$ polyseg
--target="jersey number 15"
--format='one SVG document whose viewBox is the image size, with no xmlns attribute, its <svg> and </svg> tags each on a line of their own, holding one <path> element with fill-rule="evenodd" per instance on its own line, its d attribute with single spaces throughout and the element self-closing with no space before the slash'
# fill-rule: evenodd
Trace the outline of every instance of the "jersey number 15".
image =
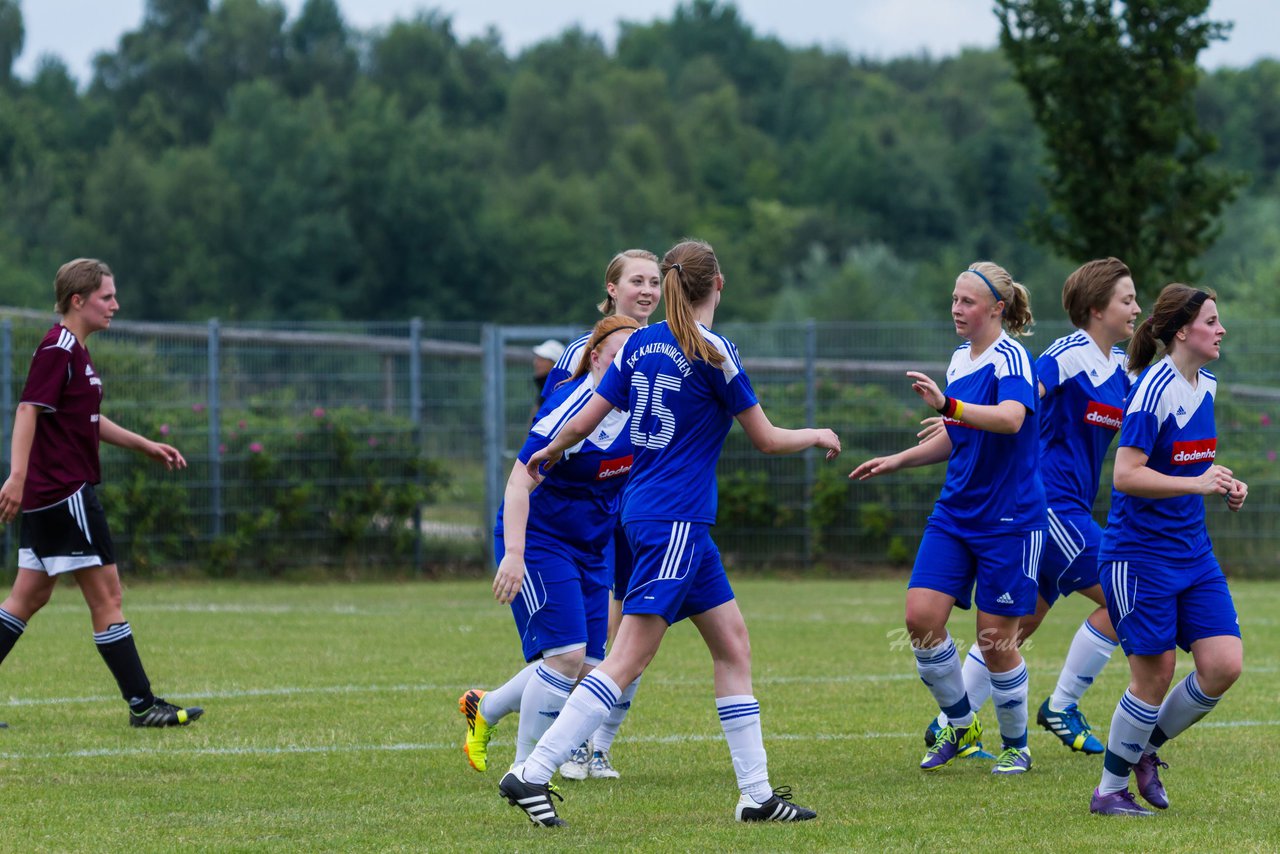
<svg viewBox="0 0 1280 854">
<path fill-rule="evenodd" d="M 630 438 L 634 447 L 655 450 L 666 447 L 675 434 L 675 416 L 663 402 L 664 391 L 680 391 L 682 378 L 660 374 L 654 376 L 651 390 L 648 378 L 639 374 L 633 374 L 631 379 L 632 387 L 637 394 L 630 420 Z M 644 432 L 641 427 L 647 415 L 657 422 L 655 432 Z"/>
</svg>

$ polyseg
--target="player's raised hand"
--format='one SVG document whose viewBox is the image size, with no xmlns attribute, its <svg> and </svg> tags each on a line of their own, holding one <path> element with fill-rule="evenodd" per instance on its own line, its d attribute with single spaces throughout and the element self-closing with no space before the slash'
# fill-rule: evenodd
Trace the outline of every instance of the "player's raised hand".
<svg viewBox="0 0 1280 854">
<path fill-rule="evenodd" d="M 945 433 L 946 429 L 944 419 L 940 416 L 931 416 L 921 421 L 922 428 L 917 434 L 918 444 L 924 444 L 940 433 Z"/>
<path fill-rule="evenodd" d="M 905 375 L 913 380 L 912 388 L 930 408 L 939 409 L 945 405 L 946 397 L 933 380 L 927 375 L 921 372 L 909 371 Z"/>
<path fill-rule="evenodd" d="M 828 461 L 834 459 L 841 453 L 842 448 L 839 437 L 834 431 L 824 428 L 816 429 L 817 436 L 813 445 L 827 450 L 825 457 Z"/>
<path fill-rule="evenodd" d="M 899 459 L 897 454 L 884 457 L 877 457 L 862 463 L 849 474 L 849 479 L 860 480 L 866 480 L 876 476 L 891 473 L 899 469 Z"/>
</svg>

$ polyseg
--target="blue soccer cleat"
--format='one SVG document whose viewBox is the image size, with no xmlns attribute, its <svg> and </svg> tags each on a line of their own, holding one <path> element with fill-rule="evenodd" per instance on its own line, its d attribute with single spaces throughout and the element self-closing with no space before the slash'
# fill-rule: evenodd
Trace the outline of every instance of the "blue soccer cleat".
<svg viewBox="0 0 1280 854">
<path fill-rule="evenodd" d="M 1037 724 L 1057 736 L 1063 744 L 1076 751 L 1091 755 L 1103 754 L 1105 747 L 1092 733 L 1088 722 L 1075 704 L 1069 705 L 1062 711 L 1050 709 L 1048 697 L 1040 706 L 1037 716 Z"/>
</svg>

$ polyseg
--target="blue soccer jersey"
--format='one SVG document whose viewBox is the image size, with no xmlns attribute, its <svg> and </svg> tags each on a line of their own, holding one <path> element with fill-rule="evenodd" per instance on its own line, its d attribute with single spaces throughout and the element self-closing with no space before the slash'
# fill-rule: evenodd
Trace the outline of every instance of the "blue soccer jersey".
<svg viewBox="0 0 1280 854">
<path fill-rule="evenodd" d="M 1215 463 L 1217 442 L 1214 409 L 1216 378 L 1206 370 L 1199 371 L 1196 386 L 1190 385 L 1167 356 L 1142 374 L 1129 396 L 1120 433 L 1119 446 L 1135 448 L 1148 456 L 1146 466 L 1162 474 L 1195 479 Z M 1167 562 L 1172 554 L 1189 561 L 1212 553 L 1212 546 L 1205 526 L 1205 506 L 1203 496 L 1197 494 L 1155 499 L 1132 496 L 1113 489 L 1111 508 L 1099 555 L 1101 561 L 1145 559 L 1158 563 Z"/>
<path fill-rule="evenodd" d="M 733 343 L 699 324 L 701 335 L 726 358 L 720 367 L 686 358 L 666 321 L 641 329 L 630 336 L 597 389 L 613 406 L 630 411 L 630 435 L 636 458 L 623 499 L 622 522 L 676 520 L 709 525 L 715 522 L 717 507 L 716 465 L 734 417 L 758 403 Z"/>
<path fill-rule="evenodd" d="M 1090 514 L 1098 491 L 1103 461 L 1121 424 L 1125 398 L 1131 387 L 1124 350 L 1113 348 L 1105 356 L 1089 335 L 1081 330 L 1054 341 L 1036 361 L 1036 374 L 1045 391 L 1039 413 L 1041 474 L 1048 505 L 1056 510 L 1077 510 Z"/>
<path fill-rule="evenodd" d="M 1028 409 L 1024 422 L 1017 434 L 1007 435 L 978 429 L 951 417 L 944 420 L 952 446 L 942 491 L 930 519 L 958 534 L 1043 530 L 1047 525 L 1045 495 L 1040 475 L 1037 412 L 1038 395 L 1027 350 L 1003 333 L 982 355 L 971 359 L 971 345 L 967 342 L 956 349 L 948 368 L 946 394 L 966 404 L 995 405 L 1010 399 L 1022 404 Z"/>
<path fill-rule="evenodd" d="M 546 472 L 547 476 L 531 494 L 525 539 L 556 543 L 590 555 L 605 555 L 617 524 L 621 492 L 632 465 L 633 451 L 627 427 L 627 412 L 611 411 L 590 436 L 566 451 L 562 460 Z M 594 394 L 593 376 L 588 373 L 574 383 L 561 387 L 540 409 L 518 458 L 523 464 L 550 442 Z M 495 534 L 503 534 L 503 508 L 499 508 Z"/>
<path fill-rule="evenodd" d="M 556 391 L 559 384 L 570 377 L 576 369 L 589 342 L 591 334 L 589 331 L 569 344 L 546 376 L 541 394 L 544 401 L 550 399 Z"/>
</svg>

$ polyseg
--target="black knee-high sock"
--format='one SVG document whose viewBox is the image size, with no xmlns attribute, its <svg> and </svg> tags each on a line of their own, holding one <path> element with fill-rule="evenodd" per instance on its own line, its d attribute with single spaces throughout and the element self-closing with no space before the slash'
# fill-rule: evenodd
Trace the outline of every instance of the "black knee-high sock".
<svg viewBox="0 0 1280 854">
<path fill-rule="evenodd" d="M 26 623 L 0 607 L 0 662 L 3 662 L 26 628 Z"/>
<path fill-rule="evenodd" d="M 137 652 L 129 622 L 111 624 L 105 631 L 94 633 L 94 641 L 101 656 L 117 681 L 123 697 L 134 711 L 142 711 L 149 708 L 155 701 L 149 681 Z"/>
</svg>

